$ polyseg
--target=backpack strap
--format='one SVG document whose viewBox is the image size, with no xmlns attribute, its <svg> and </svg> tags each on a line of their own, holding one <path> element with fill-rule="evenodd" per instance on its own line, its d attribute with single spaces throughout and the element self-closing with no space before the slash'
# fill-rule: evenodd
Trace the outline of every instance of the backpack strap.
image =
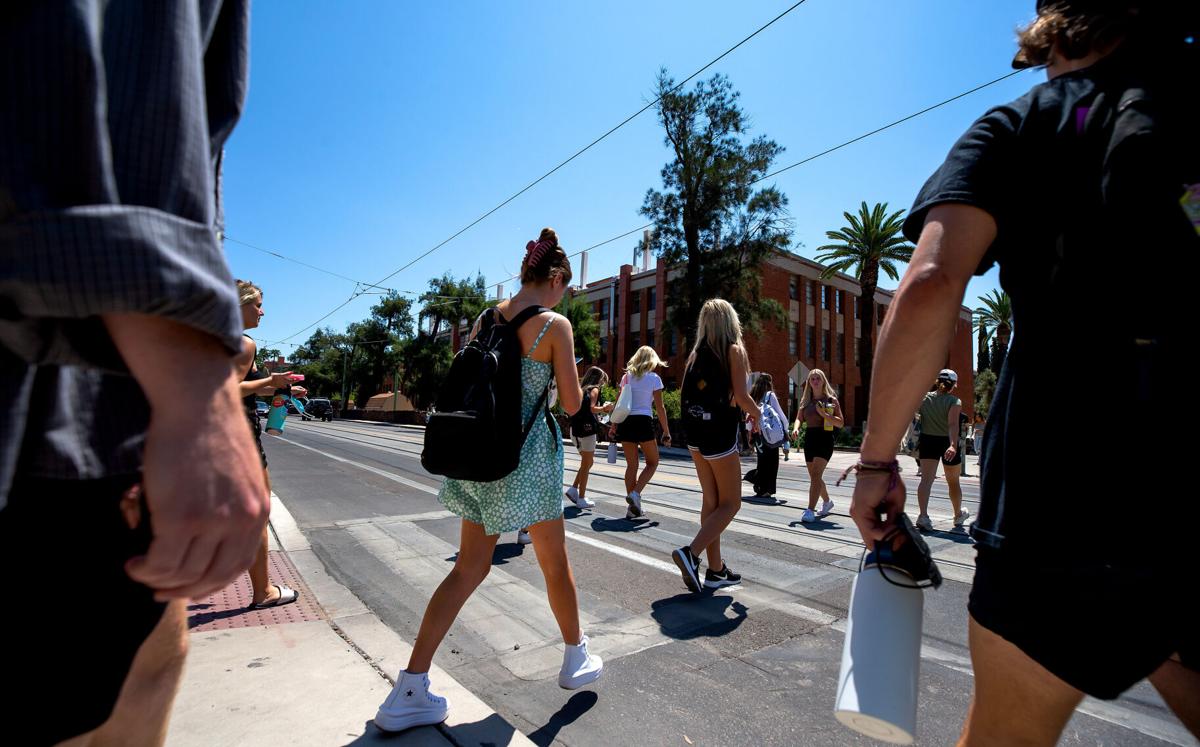
<svg viewBox="0 0 1200 747">
<path fill-rule="evenodd" d="M 545 307 L 534 305 L 524 309 L 506 323 L 517 329 L 531 318 L 539 314 L 552 311 Z"/>
<path fill-rule="evenodd" d="M 554 318 L 550 318 L 545 324 L 539 333 L 530 349 L 526 355 L 527 356 L 531 356 L 538 346 L 543 337 L 553 322 Z"/>
</svg>

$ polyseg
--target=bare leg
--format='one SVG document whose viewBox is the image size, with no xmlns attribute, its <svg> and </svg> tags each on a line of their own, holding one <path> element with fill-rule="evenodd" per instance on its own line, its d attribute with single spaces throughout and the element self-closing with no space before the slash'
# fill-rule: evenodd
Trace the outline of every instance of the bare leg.
<svg viewBox="0 0 1200 747">
<path fill-rule="evenodd" d="M 110 717 L 92 734 L 91 747 L 130 745 L 161 746 L 165 742 L 171 709 L 182 676 L 188 645 L 186 600 L 176 600 L 169 603 L 157 625 L 139 648 Z"/>
<path fill-rule="evenodd" d="M 582 634 L 580 627 L 576 587 L 565 546 L 564 520 L 560 517 L 555 519 L 541 522 L 528 528 L 534 542 L 535 552 L 545 580 L 549 604 L 559 626 L 565 644 L 576 645 L 580 642 Z"/>
<path fill-rule="evenodd" d="M 960 481 L 961 465 L 944 465 L 945 478 L 947 482 L 950 501 L 952 505 L 953 516 L 957 517 L 961 509 L 962 499 L 962 493 Z"/>
<path fill-rule="evenodd" d="M 594 452 L 580 452 L 581 464 L 574 483 L 580 498 L 583 498 L 585 494 L 591 467 L 594 461 Z"/>
<path fill-rule="evenodd" d="M 426 609 L 410 658 L 407 671 L 411 673 L 424 673 L 429 671 L 433 655 L 467 600 L 490 571 L 493 553 L 499 535 L 486 535 L 482 525 L 463 519 L 462 523 L 459 554 L 453 568 L 434 593 Z"/>
<path fill-rule="evenodd" d="M 821 472 L 818 468 L 816 462 L 819 461 L 815 459 L 806 463 L 806 468 L 810 478 L 808 510 L 815 510 L 820 497 L 821 483 Z M 821 469 L 823 470 L 823 464 Z"/>
<path fill-rule="evenodd" d="M 638 444 L 631 442 L 622 442 L 621 444 L 625 457 L 626 465 L 624 477 L 625 488 L 627 493 L 635 491 L 635 488 L 639 461 Z"/>
<path fill-rule="evenodd" d="M 719 539 L 721 534 L 732 521 L 741 508 L 741 491 L 740 458 L 736 453 L 719 459 L 706 461 L 712 472 L 717 488 L 718 500 L 716 508 L 702 521 L 700 529 L 691 545 L 691 552 L 696 555 L 705 550 L 711 550 L 708 554 L 711 568 L 719 572 L 723 565 L 723 561 L 720 555 Z"/>
<path fill-rule="evenodd" d="M 278 589 L 269 583 L 268 563 L 269 559 L 269 530 L 268 525 L 264 525 L 262 532 L 261 543 L 253 561 L 248 569 L 252 590 L 252 601 L 256 604 L 271 600 L 278 597 L 280 593 Z M 271 489 L 269 471 L 264 467 L 264 474 L 269 492 Z"/>
<path fill-rule="evenodd" d="M 823 479 L 823 474 L 827 467 L 828 461 L 822 458 L 817 458 L 813 460 L 814 469 L 810 472 L 810 476 L 814 482 L 818 485 L 820 496 L 823 500 L 828 501 L 830 500 L 828 492 L 827 485 Z M 812 492 L 810 486 L 810 502 Z M 816 507 L 814 503 L 811 507 Z"/>
<path fill-rule="evenodd" d="M 975 688 L 966 722 L 958 744 L 964 747 L 1050 747 L 1055 744 L 1083 694 L 1056 677 L 1010 643 L 979 625 L 971 618 L 969 632 L 972 665 L 975 675 Z"/>
<path fill-rule="evenodd" d="M 1186 667 L 1176 658 L 1172 657 L 1150 676 L 1149 680 L 1162 696 L 1164 700 L 1188 730 L 1196 737 L 1200 739 L 1200 672 Z"/>
<path fill-rule="evenodd" d="M 719 492 L 716 478 L 710 465 L 698 452 L 689 451 L 694 463 L 702 490 L 701 525 L 716 511 L 719 500 Z M 720 543 L 719 538 L 710 543 L 706 549 L 710 568 L 715 568 L 719 571 L 722 566 L 713 563 L 722 563 L 720 552 Z"/>
<path fill-rule="evenodd" d="M 933 482 L 936 478 L 937 466 L 941 461 L 937 459 L 920 459 L 921 471 L 921 479 L 918 485 L 917 493 L 920 514 L 927 514 L 930 495 Z"/>
<path fill-rule="evenodd" d="M 646 486 L 656 471 L 660 461 L 659 450 L 656 441 L 650 441 L 639 444 L 645 456 L 646 464 L 635 484 L 635 490 L 640 493 Z"/>
</svg>

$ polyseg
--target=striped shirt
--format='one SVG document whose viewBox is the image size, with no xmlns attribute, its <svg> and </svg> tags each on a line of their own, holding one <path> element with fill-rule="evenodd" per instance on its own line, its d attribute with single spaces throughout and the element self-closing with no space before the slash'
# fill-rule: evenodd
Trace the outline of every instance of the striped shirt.
<svg viewBox="0 0 1200 747">
<path fill-rule="evenodd" d="M 247 87 L 248 0 L 94 0 L 90 2 L 32 2 L 0 10 L 0 413 L 0 508 L 18 476 L 88 479 L 138 472 L 149 409 L 142 391 L 130 376 L 99 316 L 122 312 L 156 315 L 215 335 L 233 355 L 240 347 L 241 319 L 232 280 L 219 239 L 219 177 L 222 146 L 240 115 Z"/>
</svg>

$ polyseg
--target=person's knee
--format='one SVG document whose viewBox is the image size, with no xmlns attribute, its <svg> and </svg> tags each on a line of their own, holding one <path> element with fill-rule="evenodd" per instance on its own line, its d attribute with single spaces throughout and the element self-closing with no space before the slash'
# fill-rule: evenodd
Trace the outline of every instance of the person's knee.
<svg viewBox="0 0 1200 747">
<path fill-rule="evenodd" d="M 490 562 L 482 563 L 457 563 L 450 573 L 454 581 L 472 590 L 479 586 L 487 577 L 491 568 Z"/>
<path fill-rule="evenodd" d="M 657 466 L 658 466 L 660 461 L 657 456 L 649 456 L 649 454 L 646 458 L 646 471 L 648 472 L 656 470 Z"/>
</svg>

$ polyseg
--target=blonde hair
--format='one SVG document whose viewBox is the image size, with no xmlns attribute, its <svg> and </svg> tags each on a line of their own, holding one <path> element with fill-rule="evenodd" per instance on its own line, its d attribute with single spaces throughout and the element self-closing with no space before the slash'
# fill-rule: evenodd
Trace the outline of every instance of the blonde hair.
<svg viewBox="0 0 1200 747">
<path fill-rule="evenodd" d="M 238 294 L 239 304 L 243 306 L 249 304 L 254 303 L 262 297 L 262 290 L 250 281 L 239 279 L 235 281 Z"/>
<path fill-rule="evenodd" d="M 635 379 L 640 379 L 647 373 L 659 367 L 667 367 L 666 363 L 660 359 L 655 350 L 649 346 L 641 346 L 628 361 L 626 367 L 627 372 Z"/>
<path fill-rule="evenodd" d="M 735 345 L 739 347 L 745 368 L 749 367 L 743 343 L 741 324 L 736 311 L 730 303 L 720 298 L 707 300 L 702 306 L 697 323 L 697 338 L 687 361 L 689 368 L 693 363 L 701 345 L 706 343 L 722 363 L 727 372 L 731 372 L 730 362 L 727 358 L 729 347 Z"/>
<path fill-rule="evenodd" d="M 826 374 L 820 369 L 812 369 L 805 378 L 804 387 L 803 392 L 798 406 L 802 411 L 812 400 L 812 394 L 810 381 L 811 375 L 818 375 L 823 384 L 824 398 L 829 399 L 836 399 L 836 392 L 830 383 Z"/>
</svg>

